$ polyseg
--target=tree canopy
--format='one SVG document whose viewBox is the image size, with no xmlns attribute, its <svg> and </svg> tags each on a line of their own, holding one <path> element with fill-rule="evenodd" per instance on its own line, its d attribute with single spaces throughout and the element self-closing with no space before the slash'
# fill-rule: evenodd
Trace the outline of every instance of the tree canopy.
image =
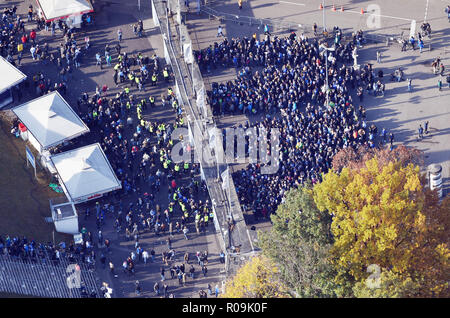
<svg viewBox="0 0 450 318">
<path fill-rule="evenodd" d="M 221 297 L 226 298 L 284 298 L 289 296 L 287 289 L 278 276 L 278 270 L 271 260 L 261 254 L 253 257 L 239 269 L 234 277 L 226 283 L 225 292 Z"/>
<path fill-rule="evenodd" d="M 306 185 L 289 191 L 271 219 L 273 226 L 269 231 L 258 233 L 262 254 L 243 267 L 230 284 L 227 293 L 227 297 L 283 297 L 289 294 L 296 297 L 450 297 L 449 280 L 450 276 L 449 255 L 450 196 L 439 200 L 436 192 L 425 187 L 426 181 L 418 166 L 422 161 L 422 153 L 411 148 L 399 147 L 395 151 L 379 150 L 346 150 L 340 152 L 333 162 L 333 169 L 323 176 L 321 182 L 314 185 Z"/>
<path fill-rule="evenodd" d="M 319 212 L 313 200 L 312 193 L 309 187 L 293 189 L 286 195 L 284 203 L 279 206 L 276 215 L 271 216 L 273 225 L 270 231 L 258 233 L 259 241 L 264 254 L 277 264 L 282 279 L 289 288 L 297 297 L 335 297 L 342 293 L 335 284 L 333 279 L 336 274 L 329 262 L 329 250 L 332 246 L 331 225 L 331 218 L 329 214 Z"/>
<path fill-rule="evenodd" d="M 397 275 L 408 275 L 427 283 L 427 289 L 421 289 L 421 295 L 426 296 L 437 295 L 446 291 L 449 253 L 447 237 L 449 212 L 447 203 L 439 204 L 436 194 L 424 189 L 424 180 L 419 171 L 419 167 L 410 163 L 405 166 L 401 161 L 381 162 L 376 156 L 365 162 L 365 167 L 344 168 L 338 173 L 331 171 L 323 177 L 323 181 L 314 187 L 314 200 L 319 210 L 326 212 L 333 216 L 331 230 L 335 240 L 331 252 L 335 267 L 346 269 L 358 282 L 368 278 L 367 267 L 374 264 Z"/>
</svg>

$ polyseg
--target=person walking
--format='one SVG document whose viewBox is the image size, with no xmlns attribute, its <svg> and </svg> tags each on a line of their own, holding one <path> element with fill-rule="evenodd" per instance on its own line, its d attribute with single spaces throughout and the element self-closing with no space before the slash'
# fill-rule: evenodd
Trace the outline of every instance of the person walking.
<svg viewBox="0 0 450 318">
<path fill-rule="evenodd" d="M 243 1 L 242 0 L 238 0 L 238 5 L 240 11 L 242 8 Z"/>
<path fill-rule="evenodd" d="M 164 298 L 167 298 L 168 294 L 168 285 L 166 284 L 164 284 L 163 287 Z"/>
<path fill-rule="evenodd" d="M 221 25 L 218 26 L 217 37 L 221 37 L 220 36 L 224 37 L 223 30 Z"/>
<path fill-rule="evenodd" d="M 220 290 L 219 292 L 219 287 L 217 283 L 215 286 L 215 297 L 217 298 L 219 294 Z"/>
<path fill-rule="evenodd" d="M 408 91 L 411 92 L 412 90 L 412 79 L 408 78 L 407 80 L 408 84 Z"/>
<path fill-rule="evenodd" d="M 161 267 L 160 273 L 161 275 L 161 281 L 165 281 L 165 271 L 164 267 Z"/>
<path fill-rule="evenodd" d="M 421 52 L 422 54 L 422 51 L 424 47 L 424 43 L 422 39 L 419 39 L 418 44 L 420 54 Z"/>
<path fill-rule="evenodd" d="M 389 134 L 390 139 L 390 143 L 391 147 L 393 146 L 394 138 L 394 134 L 392 133 Z"/>
<path fill-rule="evenodd" d="M 122 31 L 120 27 L 117 31 L 118 40 L 119 44 L 122 40 Z"/>
<path fill-rule="evenodd" d="M 377 59 L 377 63 L 381 63 L 381 52 L 379 51 L 376 52 Z"/>
<path fill-rule="evenodd" d="M 102 263 L 102 268 L 105 269 L 106 265 L 106 257 L 102 252 L 100 259 L 101 265 Z"/>
<path fill-rule="evenodd" d="M 212 293 L 212 288 L 210 284 L 208 282 L 207 287 L 208 293 L 211 297 Z"/>
<path fill-rule="evenodd" d="M 102 69 L 102 58 L 100 54 L 100 53 L 97 52 L 96 55 L 96 65 L 100 65 L 100 69 Z"/>
<path fill-rule="evenodd" d="M 428 129 L 429 125 L 429 121 L 426 121 L 424 124 L 424 128 L 425 134 L 428 134 L 429 133 Z"/>
<path fill-rule="evenodd" d="M 438 90 L 441 91 L 442 89 L 442 80 L 440 79 L 438 79 Z"/>
<path fill-rule="evenodd" d="M 422 125 L 419 125 L 418 132 L 418 140 L 424 139 L 423 138 L 423 129 Z"/>
<path fill-rule="evenodd" d="M 113 277 L 117 278 L 119 276 L 115 273 L 114 269 L 114 265 L 111 261 L 109 262 L 110 272 L 113 276 Z"/>
<path fill-rule="evenodd" d="M 144 259 L 144 264 L 148 264 L 147 263 L 149 256 L 148 252 L 145 250 L 142 252 L 143 261 Z"/>
<path fill-rule="evenodd" d="M 183 234 L 185 238 L 185 240 L 188 240 L 187 234 L 188 232 L 188 230 L 186 226 L 184 226 L 183 229 Z"/>
<path fill-rule="evenodd" d="M 411 46 L 414 51 L 415 49 L 415 45 L 416 41 L 414 37 L 415 36 L 411 36 L 409 41 Z"/>
<path fill-rule="evenodd" d="M 160 295 L 160 291 L 158 282 L 155 282 L 154 286 L 153 287 L 154 291 L 156 296 L 159 296 Z"/>
<path fill-rule="evenodd" d="M 36 48 L 33 44 L 30 49 L 30 52 L 32 56 L 33 60 L 36 60 Z"/>
<path fill-rule="evenodd" d="M 136 280 L 135 285 L 135 292 L 137 296 L 139 296 L 141 292 L 141 288 L 140 283 L 138 280 Z"/>
</svg>

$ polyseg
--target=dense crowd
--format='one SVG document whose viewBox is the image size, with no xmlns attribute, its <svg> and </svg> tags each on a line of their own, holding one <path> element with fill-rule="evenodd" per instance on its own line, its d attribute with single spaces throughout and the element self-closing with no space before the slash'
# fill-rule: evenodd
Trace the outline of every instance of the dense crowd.
<svg viewBox="0 0 450 318">
<path fill-rule="evenodd" d="M 344 44 L 341 40 L 342 32 L 335 26 L 333 46 L 293 33 L 284 38 L 265 36 L 264 41 L 258 41 L 256 37 L 239 39 L 224 40 L 196 53 L 196 58 L 203 71 L 208 71 L 218 65 L 223 67 L 234 66 L 240 70 L 236 80 L 220 84 L 214 83 L 208 93 L 209 101 L 215 114 L 231 114 L 236 113 L 263 114 L 264 120 L 251 126 L 265 127 L 267 132 L 276 127 L 280 132 L 280 168 L 276 174 L 263 175 L 259 164 L 250 164 L 246 169 L 235 172 L 233 176 L 239 198 L 244 208 L 253 210 L 256 216 L 267 216 L 274 212 L 281 202 L 286 191 L 307 181 L 318 182 L 322 174 L 330 169 L 332 157 L 343 147 L 357 147 L 363 143 L 375 148 L 377 129 L 373 124 L 369 127 L 366 121 L 365 110 L 361 104 L 365 93 L 376 95 L 384 92 L 383 75 L 382 71 L 376 74 L 371 64 L 364 65 L 359 71 L 347 64 L 353 64 L 353 56 L 362 40 L 362 32 L 355 33 L 352 41 Z M 327 106 L 326 81 L 326 67 L 328 67 L 329 89 Z M 359 101 L 355 102 L 351 96 L 352 90 L 356 91 Z M 251 127 L 246 123 L 245 128 Z"/>
<path fill-rule="evenodd" d="M 100 143 L 122 185 L 122 189 L 108 196 L 93 207 L 86 207 L 84 218 L 86 222 L 92 213 L 95 217 L 97 229 L 92 233 L 82 228 L 83 245 L 70 245 L 67 249 L 49 243 L 45 245 L 52 260 L 68 254 L 94 268 L 96 263 L 105 269 L 108 265 L 114 274 L 114 264 L 109 261 L 110 240 L 101 233 L 108 218 L 112 219 L 116 231 L 126 240 L 135 240 L 134 248 L 124 262 L 124 272 L 134 276 L 136 264 L 150 260 L 155 261 L 155 252 L 152 248 L 144 249 L 141 239 L 144 233 L 154 233 L 155 238 L 167 236 L 171 238 L 179 232 L 187 241 L 191 236 L 190 230 L 203 235 L 211 225 L 214 217 L 207 195 L 206 184 L 199 179 L 199 165 L 186 162 L 173 163 L 170 155 L 173 144 L 179 141 L 170 139 L 173 130 L 184 125 L 183 112 L 170 85 L 173 77 L 168 67 L 161 67 L 158 56 L 147 57 L 140 52 L 130 54 L 122 50 L 122 29 L 117 29 L 117 44 L 106 43 L 103 52 L 98 51 L 95 55 L 96 64 L 102 69 L 106 66 L 113 70 L 113 80 L 120 92 L 112 96 L 107 85 L 97 85 L 93 94 L 83 93 L 78 99 L 75 111 L 90 128 L 91 133 L 71 141 L 69 145 L 54 147 L 49 152 L 57 153 L 96 141 Z M 66 95 L 73 71 L 86 61 L 91 48 L 89 36 L 82 37 L 62 21 L 46 23 L 35 16 L 31 5 L 26 27 L 35 21 L 37 26 L 31 31 L 25 31 L 25 23 L 15 12 L 16 8 L 6 9 L 3 14 L 0 53 L 15 66 L 20 66 L 24 53 L 43 66 L 41 71 L 31 77 L 36 95 L 40 96 L 54 90 Z M 41 250 L 38 245 L 18 239 L 8 239 L 4 244 L 9 255 L 33 259 Z M 148 115 L 159 106 L 174 110 L 174 122 L 150 120 Z M 62 35 L 63 39 L 55 50 L 39 38 L 39 31 L 45 28 L 48 33 Z M 161 255 L 163 267 L 172 263 L 180 252 L 168 246 L 168 250 Z M 157 97 L 151 94 L 144 96 L 147 86 L 168 86 L 167 93 Z M 192 267 L 185 270 L 182 264 L 172 265 L 171 270 L 177 277 L 187 274 L 190 278 Z M 140 20 L 131 27 L 137 37 L 143 37 L 143 24 Z M 46 71 L 50 66 L 57 69 L 58 79 L 54 81 Z M 165 207 L 158 198 L 167 194 L 169 202 Z M 11 130 L 13 134 L 18 135 L 18 123 L 16 119 Z M 206 276 L 206 264 L 199 266 Z M 21 94 L 23 87 L 16 91 Z M 184 150 L 190 151 L 188 144 Z M 135 96 L 141 92 L 141 98 Z M 97 256 L 93 250 L 99 251 Z M 24 85 L 30 85 L 28 80 Z"/>
</svg>

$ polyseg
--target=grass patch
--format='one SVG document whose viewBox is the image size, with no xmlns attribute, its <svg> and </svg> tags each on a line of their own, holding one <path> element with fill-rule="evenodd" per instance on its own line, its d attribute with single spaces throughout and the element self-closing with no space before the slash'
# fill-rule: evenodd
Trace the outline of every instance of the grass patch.
<svg viewBox="0 0 450 318">
<path fill-rule="evenodd" d="M 62 196 L 52 191 L 48 186 L 51 177 L 37 166 L 37 180 L 34 175 L 34 170 L 30 163 L 27 169 L 25 153 L 25 143 L 21 138 L 17 138 L 10 133 L 10 129 L 11 125 L 4 116 L 0 116 L 0 221 L 0 235 L 21 236 L 25 236 L 29 239 L 33 239 L 39 242 L 46 242 L 53 241 L 53 231 L 55 229 L 53 224 L 45 222 L 44 218 L 51 216 L 49 204 L 49 199 L 53 197 Z M 55 242 L 57 243 L 63 240 L 70 241 L 72 236 L 55 232 Z M 34 150 L 30 145 L 30 149 Z"/>
</svg>

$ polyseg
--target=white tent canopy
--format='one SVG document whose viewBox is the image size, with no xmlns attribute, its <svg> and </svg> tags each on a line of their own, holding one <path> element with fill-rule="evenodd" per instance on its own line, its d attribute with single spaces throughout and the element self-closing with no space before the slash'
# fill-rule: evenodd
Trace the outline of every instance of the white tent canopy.
<svg viewBox="0 0 450 318">
<path fill-rule="evenodd" d="M 11 64 L 4 58 L 0 55 L 0 94 L 14 86 L 18 84 L 27 78 L 28 77 Z"/>
<path fill-rule="evenodd" d="M 60 19 L 68 17 L 74 15 L 83 15 L 81 14 L 92 12 L 93 10 L 92 4 L 87 0 L 37 0 L 38 4 L 40 7 L 44 16 L 47 21 L 56 19 Z"/>
<path fill-rule="evenodd" d="M 60 183 L 69 199 L 77 204 L 97 197 L 105 193 L 121 188 L 121 183 L 117 178 L 109 162 L 99 144 L 97 143 L 51 156 L 51 160 L 58 174 Z"/>
<path fill-rule="evenodd" d="M 57 91 L 48 94 L 30 101 L 12 109 L 12 110 L 38 142 L 42 148 L 38 151 L 60 144 L 90 131 L 89 129 L 71 107 Z"/>
</svg>

